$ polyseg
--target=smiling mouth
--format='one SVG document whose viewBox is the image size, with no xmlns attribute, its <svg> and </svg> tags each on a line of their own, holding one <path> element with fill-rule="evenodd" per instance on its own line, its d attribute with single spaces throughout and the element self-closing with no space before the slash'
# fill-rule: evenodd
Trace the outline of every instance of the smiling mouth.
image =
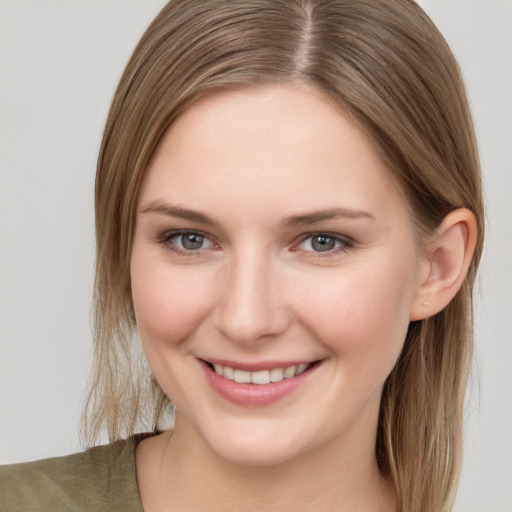
<svg viewBox="0 0 512 512">
<path fill-rule="evenodd" d="M 317 363 L 317 362 L 299 364 L 281 368 L 276 368 L 265 370 L 256 371 L 252 372 L 212 363 L 206 362 L 209 367 L 218 375 L 237 383 L 264 385 L 272 383 L 277 383 L 300 375 Z"/>
</svg>

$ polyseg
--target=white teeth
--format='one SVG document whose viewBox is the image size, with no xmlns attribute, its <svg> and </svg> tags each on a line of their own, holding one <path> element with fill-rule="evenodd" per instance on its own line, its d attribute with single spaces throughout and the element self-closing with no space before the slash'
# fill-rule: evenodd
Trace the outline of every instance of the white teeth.
<svg viewBox="0 0 512 512">
<path fill-rule="evenodd" d="M 279 368 L 275 368 L 275 369 L 270 370 L 270 381 L 273 382 L 278 382 L 284 379 L 284 373 L 283 369 Z"/>
<path fill-rule="evenodd" d="M 268 370 L 262 370 L 264 371 L 252 372 L 251 375 L 251 382 L 254 384 L 259 384 L 261 385 L 270 383 L 270 371 Z"/>
<path fill-rule="evenodd" d="M 277 382 L 297 376 L 303 373 L 306 369 L 310 367 L 310 363 L 303 363 L 299 365 L 282 368 L 276 368 L 269 370 L 264 370 L 253 372 L 235 369 L 230 367 L 217 364 L 213 365 L 214 370 L 217 374 L 234 381 L 238 383 L 249 383 L 261 385 Z"/>
<path fill-rule="evenodd" d="M 284 370 L 284 378 L 287 379 L 291 378 L 295 376 L 296 366 L 290 366 Z"/>
<path fill-rule="evenodd" d="M 307 364 L 303 363 L 298 366 L 296 370 L 295 375 L 299 375 L 305 371 L 308 368 L 309 364 Z"/>
<path fill-rule="evenodd" d="M 234 381 L 240 383 L 250 383 L 251 381 L 251 372 L 240 370 L 234 370 Z"/>
</svg>

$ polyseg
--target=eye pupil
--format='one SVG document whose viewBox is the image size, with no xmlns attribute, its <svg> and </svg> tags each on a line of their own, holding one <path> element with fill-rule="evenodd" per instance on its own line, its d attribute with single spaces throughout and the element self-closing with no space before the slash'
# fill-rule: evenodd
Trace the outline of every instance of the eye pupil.
<svg viewBox="0 0 512 512">
<path fill-rule="evenodd" d="M 334 238 L 328 236 L 322 235 L 318 235 L 313 237 L 311 243 L 314 250 L 319 252 L 323 252 L 332 250 L 335 246 L 335 242 Z"/>
<path fill-rule="evenodd" d="M 199 249 L 203 246 L 204 237 L 201 235 L 193 233 L 186 233 L 181 236 L 181 243 L 184 248 L 188 250 L 194 250 Z"/>
</svg>

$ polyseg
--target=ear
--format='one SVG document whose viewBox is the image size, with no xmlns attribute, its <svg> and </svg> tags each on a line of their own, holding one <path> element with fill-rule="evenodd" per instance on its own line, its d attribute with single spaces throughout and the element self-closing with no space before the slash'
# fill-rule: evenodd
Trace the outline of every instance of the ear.
<svg viewBox="0 0 512 512">
<path fill-rule="evenodd" d="M 424 319 L 434 315 L 446 307 L 460 288 L 465 278 L 474 253 L 477 239 L 477 224 L 474 214 L 467 209 L 460 208 L 447 215 L 441 224 L 436 230 L 432 239 L 425 244 L 423 260 L 418 285 L 414 299 L 411 305 L 410 317 L 411 321 Z"/>
</svg>

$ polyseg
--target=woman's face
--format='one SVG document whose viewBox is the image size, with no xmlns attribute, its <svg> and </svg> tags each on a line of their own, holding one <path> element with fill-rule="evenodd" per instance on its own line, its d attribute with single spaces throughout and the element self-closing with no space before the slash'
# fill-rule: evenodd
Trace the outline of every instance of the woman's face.
<svg viewBox="0 0 512 512">
<path fill-rule="evenodd" d="M 138 327 L 146 357 L 162 388 L 176 406 L 176 433 L 187 432 L 221 457 L 245 464 L 272 464 L 321 449 L 373 447 L 382 387 L 402 348 L 419 286 L 428 270 L 417 245 L 410 215 L 398 186 L 367 139 L 345 113 L 316 92 L 304 86 L 269 86 L 211 93 L 188 108 L 167 131 L 149 166 L 140 196 L 131 264 L 132 293 Z"/>
</svg>

